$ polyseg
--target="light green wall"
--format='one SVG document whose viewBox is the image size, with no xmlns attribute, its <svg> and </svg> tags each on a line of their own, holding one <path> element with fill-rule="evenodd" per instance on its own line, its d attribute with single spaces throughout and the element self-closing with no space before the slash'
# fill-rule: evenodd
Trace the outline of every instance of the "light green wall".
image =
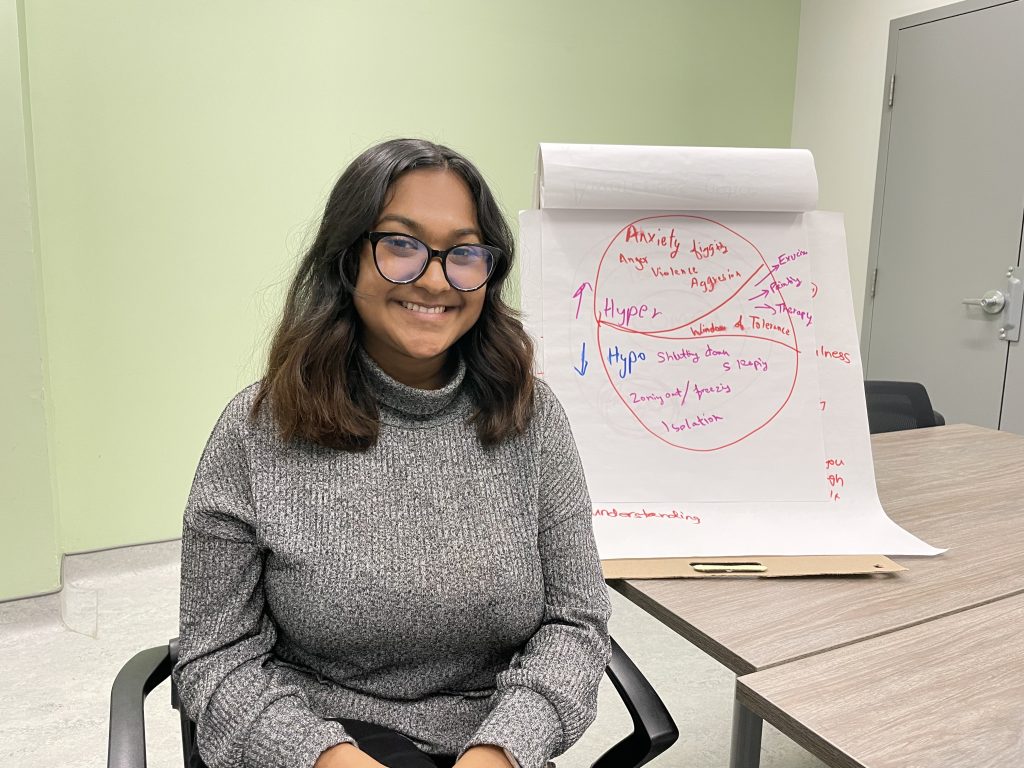
<svg viewBox="0 0 1024 768">
<path fill-rule="evenodd" d="M 213 421 L 230 395 L 256 377 L 287 277 L 337 173 L 359 151 L 382 138 L 416 134 L 449 143 L 474 158 L 490 178 L 510 215 L 528 204 L 538 141 L 660 144 L 789 146 L 799 18 L 799 0 L 667 0 L 655 2 L 525 0 L 505 3 L 458 0 L 427 2 L 170 2 L 25 0 L 46 317 L 54 401 L 54 434 L 62 548 L 73 551 L 176 536 L 196 460 Z"/>
<path fill-rule="evenodd" d="M 43 333 L 42 294 L 36 243 L 31 161 L 30 122 L 25 96 L 18 4 L 13 0 L 0 0 L 0 599 L 51 591 L 59 586 L 59 563 L 56 520 L 52 494 L 45 397 L 45 341 Z"/>
</svg>

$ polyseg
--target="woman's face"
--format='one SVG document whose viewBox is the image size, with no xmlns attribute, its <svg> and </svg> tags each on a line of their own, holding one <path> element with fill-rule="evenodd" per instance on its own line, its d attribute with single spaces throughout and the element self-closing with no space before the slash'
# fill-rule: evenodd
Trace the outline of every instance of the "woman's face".
<svg viewBox="0 0 1024 768">
<path fill-rule="evenodd" d="M 412 283 L 397 285 L 386 281 L 375 268 L 370 241 L 363 242 L 353 304 L 363 324 L 363 343 L 367 352 L 382 369 L 398 381 L 419 388 L 435 388 L 444 384 L 444 366 L 449 348 L 477 322 L 484 303 L 486 286 L 471 292 L 456 291 L 446 280 L 439 259 L 432 259 L 423 275 Z M 483 241 L 472 196 L 466 183 L 459 175 L 443 169 L 416 169 L 403 174 L 390 187 L 385 204 L 371 230 L 403 233 L 415 237 L 433 249 L 443 250 L 460 243 L 478 243 Z"/>
</svg>

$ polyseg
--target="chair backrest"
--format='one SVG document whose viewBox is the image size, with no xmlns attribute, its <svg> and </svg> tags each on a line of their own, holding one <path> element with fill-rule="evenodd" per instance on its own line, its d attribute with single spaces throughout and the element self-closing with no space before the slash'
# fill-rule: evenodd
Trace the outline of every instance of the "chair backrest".
<svg viewBox="0 0 1024 768">
<path fill-rule="evenodd" d="M 201 760 L 196 745 L 196 725 L 186 714 L 180 703 L 176 683 L 172 675 L 171 680 L 171 704 L 179 713 L 181 724 L 182 754 L 185 768 L 206 768 Z M 168 645 L 168 652 L 172 669 L 177 664 L 178 656 L 178 638 L 173 638 Z"/>
<path fill-rule="evenodd" d="M 944 419 L 932 409 L 931 401 L 924 386 L 917 382 L 883 381 L 866 380 L 865 391 L 870 432 L 874 434 L 886 432 L 937 426 L 944 424 Z"/>
</svg>

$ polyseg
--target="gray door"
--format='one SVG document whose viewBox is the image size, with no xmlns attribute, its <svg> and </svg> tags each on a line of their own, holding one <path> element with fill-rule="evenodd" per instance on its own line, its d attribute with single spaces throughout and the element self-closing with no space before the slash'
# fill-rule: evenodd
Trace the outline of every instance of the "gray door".
<svg viewBox="0 0 1024 768">
<path fill-rule="evenodd" d="M 888 73 L 895 76 L 891 105 L 884 114 L 862 345 L 866 378 L 921 381 L 948 422 L 966 422 L 989 427 L 1023 431 L 1024 365 L 1018 364 L 1020 342 L 1002 340 L 1000 330 L 1019 321 L 1019 302 L 1010 301 L 998 311 L 998 299 L 990 291 L 1010 292 L 1009 268 L 1019 266 L 1024 202 L 1024 2 L 1016 1 L 981 9 L 978 2 L 964 3 L 892 22 Z M 962 302 L 987 296 L 986 307 Z"/>
</svg>

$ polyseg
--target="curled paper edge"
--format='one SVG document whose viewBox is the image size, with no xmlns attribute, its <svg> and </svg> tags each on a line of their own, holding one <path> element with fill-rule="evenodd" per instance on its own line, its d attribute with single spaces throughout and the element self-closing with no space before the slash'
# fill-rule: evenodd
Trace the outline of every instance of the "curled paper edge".
<svg viewBox="0 0 1024 768">
<path fill-rule="evenodd" d="M 533 205 L 543 209 L 735 211 L 803 212 L 817 209 L 818 183 L 812 154 L 807 149 L 566 144 L 542 143 L 539 147 Z"/>
</svg>

